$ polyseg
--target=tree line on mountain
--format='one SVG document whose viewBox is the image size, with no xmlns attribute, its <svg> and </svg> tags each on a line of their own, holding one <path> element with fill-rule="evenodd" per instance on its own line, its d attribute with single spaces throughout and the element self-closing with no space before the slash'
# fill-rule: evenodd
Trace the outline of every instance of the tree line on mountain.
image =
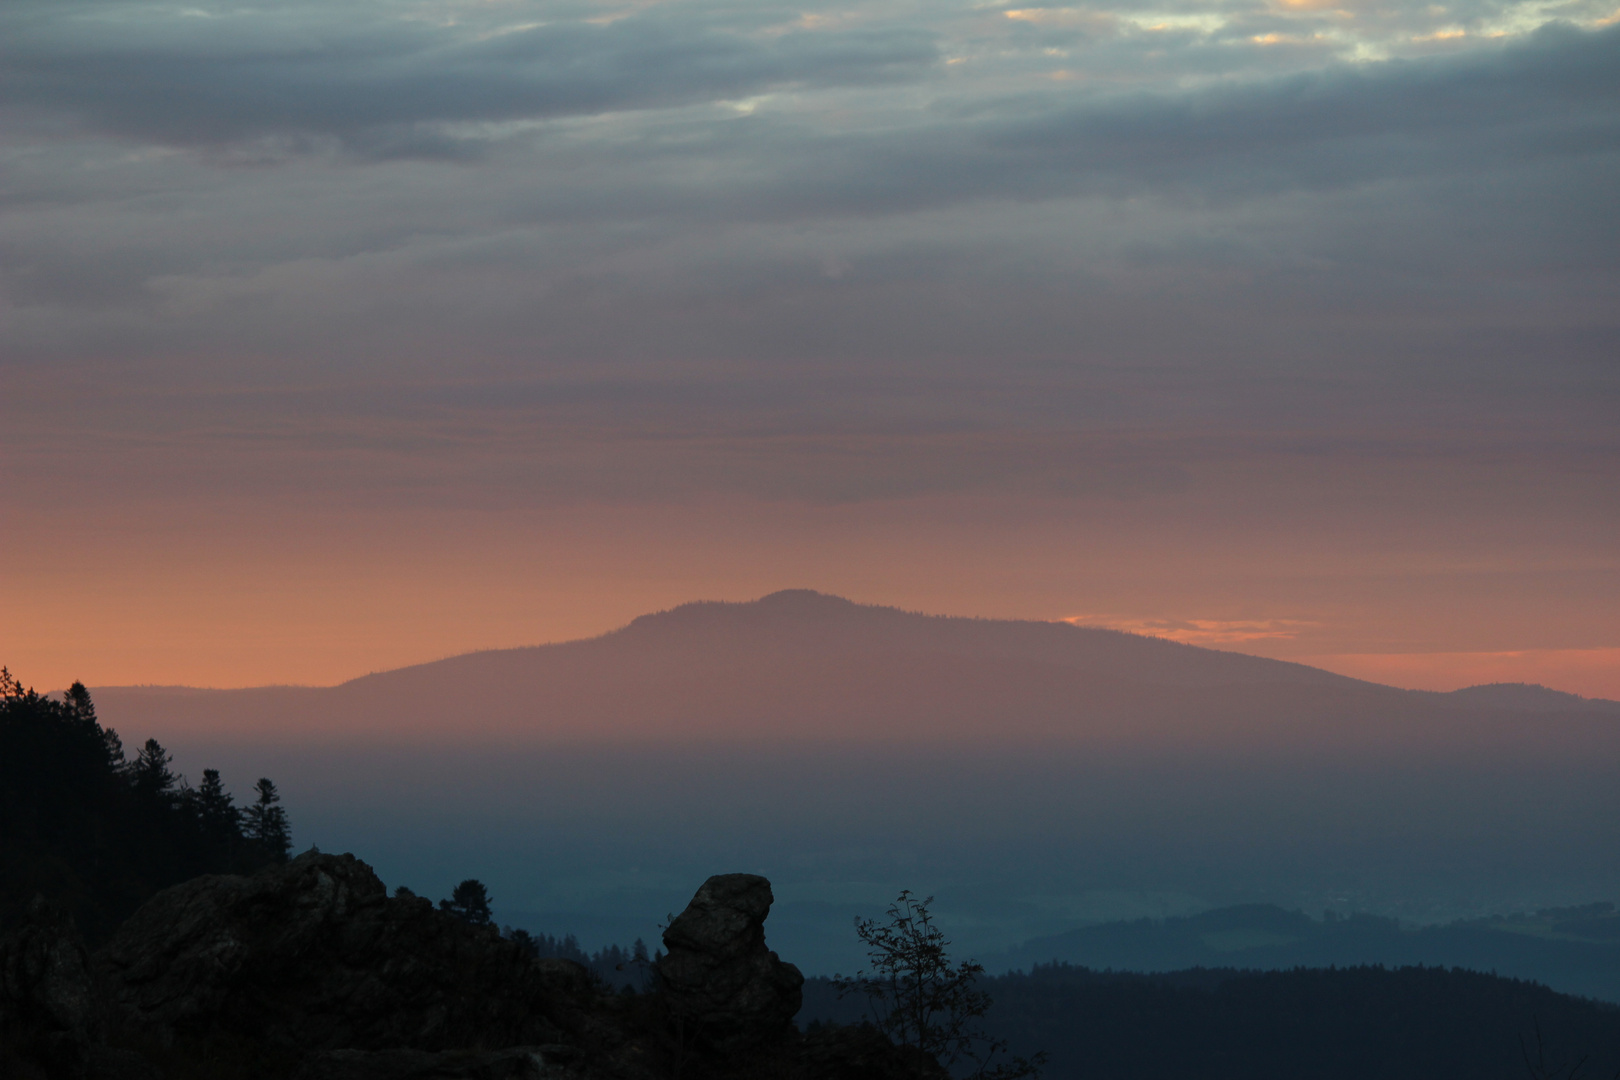
<svg viewBox="0 0 1620 1080">
<path fill-rule="evenodd" d="M 1548 984 L 1566 992 L 1620 1002 L 1620 919 L 1612 902 L 1604 902 L 1430 925 L 1414 925 L 1367 913 L 1340 914 L 1329 910 L 1320 918 L 1268 904 L 1246 904 L 1180 917 L 1123 921 L 1089 926 L 1033 940 L 986 960 L 993 970 L 1030 969 L 1033 964 L 1060 961 L 1094 969 L 1124 969 L 1150 972 L 1222 967 L 1271 970 L 1381 964 L 1393 967 L 1422 965 L 1498 971 Z"/>
<path fill-rule="evenodd" d="M 216 769 L 204 769 L 198 787 L 172 770 L 172 756 L 156 739 L 148 739 L 130 758 L 117 731 L 100 723 L 89 691 L 78 681 L 58 698 L 24 687 L 6 668 L 0 667 L 0 928 L 17 919 L 37 894 L 70 912 L 88 940 L 99 943 L 148 898 L 165 887 L 208 873 L 246 873 L 288 859 L 292 844 L 290 823 L 273 781 L 259 778 L 251 804 L 238 806 Z M 579 962 L 610 987 L 645 989 L 652 960 L 641 940 L 628 950 L 615 944 L 589 953 L 572 934 L 560 938 L 507 927 L 501 932 L 536 957 L 559 957 Z M 490 897 L 482 882 L 467 878 L 439 903 L 440 909 L 474 925 L 493 925 Z"/>
<path fill-rule="evenodd" d="M 1612 1080 L 1620 1080 L 1620 1006 L 1558 993 L 1540 984 L 1457 968 L 1369 965 L 1266 971 L 1202 968 L 1157 974 L 1094 970 L 1063 963 L 1035 965 L 1030 971 L 990 977 L 973 961 L 952 961 L 924 900 L 903 892 L 882 919 L 857 919 L 856 930 L 871 963 L 853 977 L 810 977 L 798 1026 L 813 1033 L 827 1026 L 873 1026 L 896 1042 L 916 1046 L 952 1066 L 952 1075 L 982 1078 L 1131 1076 L 1141 1080 L 1292 1080 L 1302 1074 L 1329 1080 Z M 587 953 L 572 935 L 557 937 L 507 927 L 502 932 L 536 957 L 555 956 L 579 962 L 610 986 L 655 989 L 656 980 L 635 984 L 633 977 L 651 968 L 644 943 Z M 440 908 L 492 926 L 484 886 L 469 879 Z M 1607 918 L 1613 907 L 1604 903 L 1555 915 Z"/>
<path fill-rule="evenodd" d="M 171 769 L 172 757 L 155 739 L 149 739 L 130 757 L 115 729 L 101 726 L 88 690 L 77 682 L 58 699 L 26 688 L 5 668 L 0 668 L 0 926 L 13 920 L 38 893 L 71 912 L 89 941 L 103 940 L 146 899 L 163 888 L 206 873 L 244 873 L 287 858 L 291 849 L 291 826 L 273 781 L 260 778 L 250 805 L 238 806 L 215 769 L 205 769 L 197 788 Z"/>
<path fill-rule="evenodd" d="M 1159 974 L 1098 971 L 1062 963 L 981 979 L 981 988 L 995 1000 L 984 1017 L 985 1030 L 1017 1053 L 1045 1050 L 1047 1080 L 1126 1075 L 1141 1080 L 1293 1080 L 1302 1075 L 1325 1080 L 1608 1080 L 1620 1076 L 1620 1007 L 1558 993 L 1539 984 L 1460 969 L 1367 966 L 1262 972 L 1203 968 Z M 859 1022 L 864 1013 L 859 1004 L 839 997 L 837 980 L 815 977 L 807 980 L 801 1022 Z"/>
<path fill-rule="evenodd" d="M 948 950 L 951 944 L 931 914 L 932 897 L 921 898 L 904 889 L 881 918 L 856 918 L 854 930 L 866 949 L 870 967 L 831 981 L 840 997 L 860 1002 L 864 1011 L 856 1024 L 876 1031 L 896 1045 L 913 1047 L 938 1062 L 949 1075 L 975 1080 L 1039 1080 L 1046 1055 L 1038 1050 L 1025 1056 L 1009 1054 L 1009 1043 L 985 1030 L 984 1019 L 994 999 L 979 985 L 985 968 L 970 960 L 952 960 Z M 590 955 L 571 933 L 561 938 L 506 926 L 500 932 L 532 958 L 561 958 L 584 966 L 602 986 L 632 994 L 660 990 L 660 952 L 652 956 L 641 938 L 628 950 L 613 944 Z M 494 926 L 488 889 L 475 878 L 461 881 L 438 908 L 474 926 Z"/>
<path fill-rule="evenodd" d="M 532 957 L 566 959 L 584 966 L 604 985 L 614 990 L 644 992 L 654 987 L 653 966 L 662 952 L 650 953 L 644 941 L 639 938 L 628 948 L 613 943 L 592 953 L 581 946 L 573 933 L 558 937 L 546 934 L 532 934 L 524 929 L 505 927 L 502 933 L 516 942 Z"/>
<path fill-rule="evenodd" d="M 558 958 L 571 961 L 584 967 L 603 985 L 611 989 L 640 992 L 651 989 L 654 983 L 653 966 L 658 956 L 650 955 L 644 940 L 638 938 L 628 950 L 616 944 L 607 946 L 592 953 L 582 947 L 575 935 L 554 936 L 508 925 L 500 928 L 501 936 L 517 944 L 532 959 Z M 476 879 L 466 879 L 454 887 L 451 897 L 438 902 L 439 909 L 478 927 L 495 925 L 487 886 Z"/>
</svg>

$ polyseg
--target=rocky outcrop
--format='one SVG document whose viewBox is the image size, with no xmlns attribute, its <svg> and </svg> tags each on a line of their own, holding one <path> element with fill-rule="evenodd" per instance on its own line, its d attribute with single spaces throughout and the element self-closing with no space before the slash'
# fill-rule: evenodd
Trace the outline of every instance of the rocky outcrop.
<svg viewBox="0 0 1620 1080">
<path fill-rule="evenodd" d="M 37 897 L 20 923 L 0 938 L 0 1075 L 19 1080 L 36 1075 L 57 1080 L 71 1078 L 144 1080 L 152 1070 L 134 1053 L 107 1047 L 103 1041 L 106 1029 L 106 1004 L 87 950 L 70 916 Z"/>
<path fill-rule="evenodd" d="M 351 855 L 308 854 L 252 877 L 214 876 L 199 878 L 160 893 L 119 929 L 101 957 L 120 1025 L 164 1046 L 189 1036 L 244 1038 L 295 1051 L 406 1048 L 436 1052 L 467 1046 L 539 1045 L 564 1041 L 551 1016 L 568 1012 L 569 999 L 588 986 L 588 981 L 556 977 L 490 928 L 476 928 L 434 909 L 429 901 L 403 893 L 393 898 L 368 866 Z"/>
<path fill-rule="evenodd" d="M 666 932 L 658 991 L 645 994 L 611 994 L 583 968 L 566 960 L 536 960 L 491 928 L 471 926 L 404 890 L 391 897 L 371 869 L 353 856 L 311 853 L 253 876 L 205 876 L 164 891 L 126 922 L 103 951 L 91 958 L 67 918 L 42 903 L 0 940 L 0 1075 L 7 1080 L 532 1080 L 744 1080 L 948 1080 L 926 1054 L 895 1046 L 872 1029 L 823 1029 L 802 1036 L 792 1025 L 804 979 L 765 946 L 763 925 L 773 899 L 766 879 L 741 873 L 710 878 Z"/>
<path fill-rule="evenodd" d="M 70 1041 L 87 1042 L 99 1037 L 103 1022 L 100 1003 L 95 992 L 89 955 L 69 916 L 40 898 L 32 903 L 24 920 L 0 941 L 0 1012 L 8 1024 L 41 1032 L 56 1032 Z"/>
<path fill-rule="evenodd" d="M 709 877 L 683 912 L 672 921 L 662 936 L 667 953 L 658 961 L 658 972 L 674 1018 L 716 1047 L 730 1048 L 777 1039 L 787 1032 L 802 1003 L 803 976 L 794 965 L 782 962 L 765 944 L 763 925 L 774 899 L 768 879 L 752 874 L 728 874 Z"/>
</svg>

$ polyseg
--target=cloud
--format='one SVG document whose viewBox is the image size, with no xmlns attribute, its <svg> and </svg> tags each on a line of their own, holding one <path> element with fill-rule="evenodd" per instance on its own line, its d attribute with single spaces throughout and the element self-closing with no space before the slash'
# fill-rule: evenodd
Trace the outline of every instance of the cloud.
<svg viewBox="0 0 1620 1080">
<path fill-rule="evenodd" d="M 0 90 L 12 119 L 59 120 L 130 140 L 230 150 L 260 161 L 335 149 L 377 160 L 417 157 L 471 160 L 509 139 L 534 137 L 562 118 L 628 113 L 675 114 L 676 139 L 656 131 L 667 119 L 629 119 L 599 146 L 667 168 L 692 155 L 744 156 L 743 177 L 774 178 L 781 195 L 822 209 L 894 210 L 975 198 L 1051 198 L 1093 190 L 1118 195 L 1164 186 L 1234 193 L 1370 181 L 1384 176 L 1476 168 L 1480 162 L 1603 153 L 1616 144 L 1620 25 L 1584 31 L 1567 22 L 1499 40 L 1471 37 L 1464 52 L 1346 65 L 1341 44 L 1275 63 L 1270 42 L 1317 40 L 1295 23 L 1336 17 L 1330 12 L 1262 9 L 1198 15 L 1048 6 L 1002 10 L 994 26 L 973 28 L 948 8 L 927 19 L 899 19 L 875 7 L 853 20 L 800 18 L 796 12 L 656 4 L 607 21 L 541 4 L 490 9 L 441 7 L 442 17 L 409 19 L 360 4 L 191 10 L 88 4 L 65 17 L 57 5 L 21 3 L 0 14 Z M 724 114 L 682 120 L 681 108 L 754 100 L 774 92 L 823 95 L 821 107 L 796 106 L 742 130 L 727 129 Z M 1076 50 L 1050 44 L 1044 28 L 1123 27 Z M 915 84 L 915 96 L 880 90 Z M 968 69 L 941 63 L 953 51 Z"/>
<path fill-rule="evenodd" d="M 1242 459 L 1255 432 L 1284 433 L 1272 460 L 1393 452 L 1429 459 L 1484 454 L 1600 470 L 1613 460 L 1612 429 L 1620 167 L 1620 30 L 1553 25 L 1496 43 L 1367 63 L 1331 56 L 1262 62 L 1247 23 L 1273 14 L 1235 9 L 1202 27 L 1133 9 L 1081 59 L 1122 79 L 1053 83 L 1046 39 L 1015 36 L 1080 15 L 940 9 L 912 19 L 869 4 L 844 20 L 703 4 L 653 5 L 601 23 L 600 9 L 441 7 L 438 21 L 380 18 L 369 4 L 218 10 L 208 18 L 133 5 L 12 5 L 1 17 L 0 66 L 17 138 L 0 145 L 0 300 L 8 322 L 1 364 L 94 381 L 101 400 L 79 404 L 86 426 L 201 445 L 224 430 L 330 463 L 377 442 L 409 452 L 327 477 L 403 476 L 447 444 L 491 478 L 476 497 L 636 497 L 721 490 L 838 504 L 1001 488 L 1037 499 L 1189 491 L 1187 462 L 1213 444 Z M 589 387 L 590 403 L 512 410 L 535 386 Z M 1180 76 L 1156 74 L 1155 48 L 1179 58 Z M 37 127 L 46 111 L 73 117 L 64 128 Z"/>
<path fill-rule="evenodd" d="M 11 357 L 28 355 L 27 338 L 100 333 L 93 322 L 60 327 L 55 306 L 122 308 L 106 336 L 137 349 L 159 328 L 206 334 L 210 313 L 234 311 L 265 345 L 332 318 L 411 318 L 444 302 L 438 322 L 465 340 L 522 338 L 540 323 L 562 352 L 601 354 L 636 326 L 659 325 L 660 352 L 843 351 L 894 312 L 916 315 L 897 355 L 935 349 L 939 339 L 1024 354 L 1046 342 L 1104 337 L 1124 291 L 1195 290 L 1209 311 L 1258 302 L 1274 318 L 1379 297 L 1387 313 L 1456 294 L 1464 278 L 1538 267 L 1530 291 L 1567 274 L 1558 303 L 1604 307 L 1620 223 L 1609 189 L 1620 180 L 1620 26 L 1597 32 L 1554 26 L 1503 47 L 1154 93 L 973 92 L 896 104 L 893 88 L 827 90 L 828 99 L 763 106 L 749 113 L 656 96 L 658 78 L 703 79 L 678 66 L 587 84 L 634 96 L 640 78 L 661 107 L 526 129 L 500 111 L 521 104 L 497 95 L 430 93 L 435 79 L 462 77 L 427 56 L 398 69 L 424 85 L 372 80 L 361 43 L 335 48 L 290 102 L 232 89 L 236 56 L 178 42 L 221 69 L 200 82 L 220 93 L 164 91 L 160 64 L 131 80 L 126 128 L 113 82 L 96 82 L 62 59 L 51 84 L 129 137 L 217 138 L 244 162 L 257 146 L 278 168 L 223 170 L 183 153 L 135 151 L 87 137 L 18 138 L 6 152 L 0 270 L 17 322 Z M 835 53 L 855 30 L 785 31 L 771 38 L 679 25 L 662 39 L 634 17 L 573 31 L 634 42 L 725 39 L 734 59 L 799 47 L 795 36 L 824 36 Z M 961 329 L 958 303 L 935 310 L 945 282 L 1006 315 Z M 388 160 L 353 173 L 299 157 L 326 144 Z M 1613 344 L 1613 322 L 1580 315 L 1585 353 L 1600 355 Z M 467 42 L 465 48 L 516 51 L 541 28 Z M 54 55 L 36 48 L 33 60 L 0 68 L 26 83 Z M 260 48 L 297 70 L 321 49 Z M 480 318 L 462 326 L 461 287 L 478 289 Z M 384 58 L 414 54 L 385 34 L 368 46 Z M 611 56 L 630 67 L 631 48 L 580 53 L 578 65 Z M 479 159 L 478 168 L 398 159 L 414 156 Z M 592 318 L 605 296 L 636 317 Z M 792 325 L 771 321 L 778 306 L 807 314 Z M 512 82 L 497 62 L 478 85 Z M 394 323 L 369 321 L 373 341 Z"/>
<path fill-rule="evenodd" d="M 1231 645 L 1265 641 L 1294 639 L 1303 631 L 1321 624 L 1306 620 L 1280 619 L 1241 619 L 1237 620 L 1124 618 L 1104 615 L 1075 615 L 1062 618 L 1071 625 L 1112 629 L 1161 638 L 1185 644 L 1204 646 Z"/>
<path fill-rule="evenodd" d="M 1231 200 L 1249 199 L 1291 190 L 1345 187 L 1391 179 L 1520 167 L 1540 159 L 1605 159 L 1612 167 L 1620 141 L 1620 27 L 1596 32 L 1549 25 L 1522 42 L 1466 56 L 1394 61 L 1186 91 L 1106 95 L 1068 104 L 1062 94 L 1049 93 L 924 126 L 904 137 L 860 135 L 803 144 L 794 194 L 806 203 L 840 201 L 844 210 L 865 207 L 890 211 L 967 199 L 1060 198 L 1093 193 L 1126 198 L 1160 191 Z"/>
<path fill-rule="evenodd" d="M 99 17 L 47 20 L 27 4 L 0 22 L 0 93 L 12 111 L 66 116 L 103 132 L 171 145 L 208 146 L 266 139 L 284 150 L 319 149 L 325 140 L 374 157 L 454 156 L 501 133 L 487 126 L 746 97 L 776 88 L 866 85 L 914 77 L 938 58 L 932 34 L 908 28 L 809 30 L 668 17 L 656 7 L 605 24 L 580 19 L 503 27 L 380 18 L 359 6 L 242 8 L 199 19 L 185 11 L 144 9 L 138 22 L 103 7 Z"/>
</svg>

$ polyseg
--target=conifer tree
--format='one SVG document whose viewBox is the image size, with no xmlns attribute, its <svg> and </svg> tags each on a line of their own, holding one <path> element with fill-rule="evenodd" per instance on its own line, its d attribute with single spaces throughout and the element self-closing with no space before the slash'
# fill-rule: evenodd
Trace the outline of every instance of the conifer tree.
<svg viewBox="0 0 1620 1080">
<path fill-rule="evenodd" d="M 531 959 L 539 958 L 540 953 L 540 945 L 536 938 L 527 930 L 520 928 L 504 927 L 503 936 L 515 943 L 525 956 Z"/>
<path fill-rule="evenodd" d="M 246 811 L 246 837 L 255 844 L 270 858 L 278 862 L 285 862 L 291 850 L 290 828 L 285 810 L 278 805 L 280 798 L 272 781 L 261 777 L 255 786 L 258 798 Z"/>
<path fill-rule="evenodd" d="M 284 859 L 290 847 L 290 828 L 272 784 L 263 780 L 253 844 L 242 835 L 242 817 L 213 770 L 205 771 L 201 788 L 194 790 L 172 771 L 170 753 L 151 739 L 128 761 L 116 732 L 100 726 L 89 691 L 79 682 L 60 695 L 39 695 L 0 666 L 0 925 L 8 925 L 40 894 L 67 907 L 91 941 L 104 938 L 155 891 L 199 874 L 253 870 L 270 859 Z"/>
<path fill-rule="evenodd" d="M 131 767 L 131 777 L 138 792 L 156 801 L 166 802 L 172 798 L 177 777 L 168 769 L 173 757 L 154 739 L 149 738 L 141 749 Z"/>
<path fill-rule="evenodd" d="M 217 843 L 227 843 L 241 836 L 240 820 L 241 814 L 233 803 L 233 797 L 224 790 L 218 770 L 205 768 L 201 784 L 193 796 L 193 801 L 199 821 L 205 834 Z"/>
<path fill-rule="evenodd" d="M 69 717 L 94 726 L 97 722 L 96 711 L 88 691 L 82 682 L 76 680 L 63 696 L 64 713 Z"/>
<path fill-rule="evenodd" d="M 102 742 L 107 765 L 113 772 L 121 774 L 126 770 L 128 765 L 122 742 L 115 729 L 105 728 L 102 732 Z"/>
<path fill-rule="evenodd" d="M 473 925 L 483 926 L 492 924 L 493 920 L 486 887 L 476 879 L 466 879 L 456 886 L 450 899 L 440 901 L 439 908 Z"/>
</svg>

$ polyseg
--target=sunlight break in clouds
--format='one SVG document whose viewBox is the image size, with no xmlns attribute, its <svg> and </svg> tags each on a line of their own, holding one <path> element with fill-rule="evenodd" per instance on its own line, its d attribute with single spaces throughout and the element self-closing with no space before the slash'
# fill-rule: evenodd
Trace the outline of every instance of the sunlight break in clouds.
<svg viewBox="0 0 1620 1080">
<path fill-rule="evenodd" d="M 1317 625 L 1308 621 L 1280 619 L 1247 620 L 1157 619 L 1126 619 L 1096 615 L 1074 615 L 1061 620 L 1074 625 L 1118 630 L 1199 646 L 1218 646 L 1258 641 L 1295 638 L 1301 629 Z"/>
</svg>

